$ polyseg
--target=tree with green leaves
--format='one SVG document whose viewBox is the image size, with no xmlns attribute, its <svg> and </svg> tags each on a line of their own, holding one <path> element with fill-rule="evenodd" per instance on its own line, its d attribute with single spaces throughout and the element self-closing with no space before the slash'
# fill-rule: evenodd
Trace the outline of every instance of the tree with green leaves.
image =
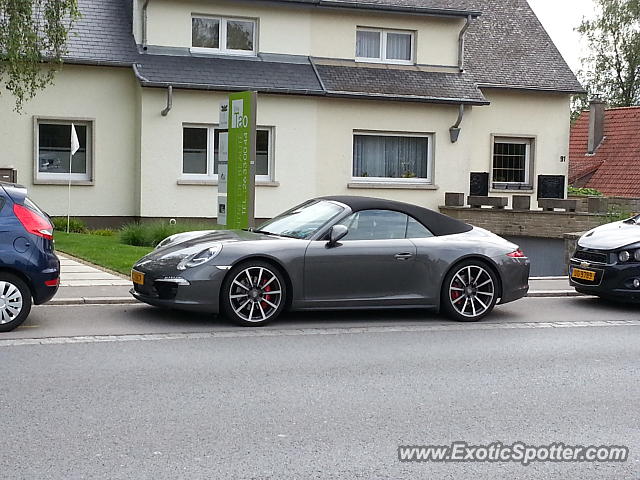
<svg viewBox="0 0 640 480">
<path fill-rule="evenodd" d="M 53 83 L 55 73 L 62 63 L 67 47 L 67 42 L 73 23 L 79 16 L 77 0 L 0 0 L 0 94 L 9 92 L 15 99 L 15 111 L 21 111 L 25 102 L 31 99 L 41 90 Z"/>
<path fill-rule="evenodd" d="M 640 104 L 640 0 L 594 0 L 597 7 L 597 17 L 592 20 L 583 20 L 578 30 L 588 42 L 591 53 L 583 62 L 584 68 L 580 75 L 590 94 L 599 94 L 609 105 L 614 107 L 629 106 Z"/>
</svg>

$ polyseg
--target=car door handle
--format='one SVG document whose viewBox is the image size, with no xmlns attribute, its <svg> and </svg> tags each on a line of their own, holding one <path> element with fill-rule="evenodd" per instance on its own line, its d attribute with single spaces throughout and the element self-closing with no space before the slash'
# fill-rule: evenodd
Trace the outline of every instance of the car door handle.
<svg viewBox="0 0 640 480">
<path fill-rule="evenodd" d="M 400 260 L 398 261 L 403 261 L 411 259 L 413 256 L 413 254 L 409 253 L 400 253 L 395 255 L 395 259 Z"/>
</svg>

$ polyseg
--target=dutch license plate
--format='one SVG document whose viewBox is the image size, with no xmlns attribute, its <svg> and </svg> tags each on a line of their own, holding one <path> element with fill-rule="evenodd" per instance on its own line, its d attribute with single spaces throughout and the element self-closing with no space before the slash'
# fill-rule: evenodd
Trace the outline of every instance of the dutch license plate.
<svg viewBox="0 0 640 480">
<path fill-rule="evenodd" d="M 595 281 L 596 276 L 596 272 L 584 270 L 582 269 L 574 268 L 572 272 L 572 278 L 589 281 Z"/>
<path fill-rule="evenodd" d="M 131 278 L 134 284 L 144 285 L 145 274 L 134 270 L 132 270 L 131 273 Z"/>
</svg>

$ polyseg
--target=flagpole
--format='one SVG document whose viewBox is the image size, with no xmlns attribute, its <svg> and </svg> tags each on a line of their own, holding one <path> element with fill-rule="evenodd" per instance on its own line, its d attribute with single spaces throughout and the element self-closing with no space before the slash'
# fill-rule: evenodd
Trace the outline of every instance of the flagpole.
<svg viewBox="0 0 640 480">
<path fill-rule="evenodd" d="M 73 156 L 78 150 L 80 146 L 74 124 L 72 122 L 71 127 L 70 152 L 69 165 L 68 190 L 68 203 L 67 220 L 67 224 L 66 233 L 70 233 L 70 218 L 71 198 L 72 168 Z"/>
<path fill-rule="evenodd" d="M 68 207 L 67 224 L 66 233 L 70 233 L 70 217 L 71 195 L 71 178 L 72 170 L 73 150 L 73 146 L 70 151 L 70 163 L 69 167 L 68 188 Z"/>
</svg>

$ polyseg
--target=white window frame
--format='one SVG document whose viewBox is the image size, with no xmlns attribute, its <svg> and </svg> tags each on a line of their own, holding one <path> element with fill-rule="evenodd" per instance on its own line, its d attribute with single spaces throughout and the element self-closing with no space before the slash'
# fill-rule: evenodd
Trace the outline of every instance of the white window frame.
<svg viewBox="0 0 640 480">
<path fill-rule="evenodd" d="M 68 183 L 70 179 L 72 184 L 93 184 L 93 176 L 95 152 L 95 120 L 90 118 L 47 117 L 41 116 L 34 116 L 34 184 L 53 184 Z M 40 148 L 39 141 L 40 135 L 39 128 L 40 124 L 75 125 L 87 127 L 86 150 L 86 171 L 84 174 L 74 173 L 56 173 L 40 172 L 39 150 Z"/>
<path fill-rule="evenodd" d="M 351 180 L 353 183 L 392 184 L 412 184 L 433 185 L 433 163 L 434 141 L 435 135 L 431 133 L 388 132 L 384 131 L 366 131 L 354 130 L 352 134 L 351 175 Z M 353 153 L 355 141 L 355 136 L 375 136 L 419 138 L 428 138 L 427 159 L 427 178 L 404 178 L 382 177 L 360 177 L 354 176 L 354 155 Z"/>
<path fill-rule="evenodd" d="M 181 157 L 180 161 L 181 167 L 181 171 L 180 178 L 184 180 L 192 180 L 213 179 L 217 180 L 217 175 L 213 174 L 214 168 L 214 156 L 213 131 L 216 127 L 213 125 L 185 123 L 182 125 L 181 136 L 181 147 L 180 151 Z M 203 129 L 207 129 L 207 144 L 206 173 L 201 174 L 191 173 L 184 173 L 184 128 Z"/>
<path fill-rule="evenodd" d="M 212 20 L 218 20 L 219 24 L 219 48 L 195 47 L 192 45 L 190 49 L 192 53 L 218 54 L 244 56 L 257 56 L 258 47 L 257 42 L 258 21 L 256 18 L 230 17 L 215 16 L 192 14 L 190 19 L 197 18 Z M 241 21 L 253 23 L 253 51 L 244 50 L 230 49 L 226 48 L 227 40 L 227 21 Z M 193 30 L 191 30 L 191 37 L 193 40 Z"/>
<path fill-rule="evenodd" d="M 180 152 L 181 156 L 180 162 L 181 168 L 180 180 L 185 181 L 218 181 L 218 174 L 214 173 L 215 164 L 215 131 L 220 130 L 218 124 L 204 124 L 184 123 L 182 126 L 182 140 Z M 184 173 L 184 128 L 196 128 L 207 129 L 207 173 L 202 174 Z M 268 131 L 269 137 L 268 162 L 268 175 L 256 175 L 255 179 L 257 183 L 268 183 L 273 182 L 274 175 L 275 131 L 275 127 L 271 126 L 258 126 L 257 131 Z"/>
<path fill-rule="evenodd" d="M 532 171 L 534 159 L 535 137 L 519 135 L 492 135 L 491 142 L 491 176 L 490 181 L 492 190 L 509 190 L 509 188 L 500 188 L 500 185 L 525 186 L 532 187 Z M 526 145 L 525 157 L 525 182 L 503 182 L 494 180 L 495 160 L 495 147 L 496 143 Z"/>
<path fill-rule="evenodd" d="M 356 46 L 356 54 L 355 58 L 356 62 L 371 63 L 397 64 L 400 65 L 414 65 L 416 56 L 415 53 L 415 31 L 409 30 L 387 29 L 367 27 L 357 27 L 356 32 L 356 43 L 357 41 L 357 33 L 360 31 L 380 33 L 381 37 L 380 49 L 381 49 L 379 57 L 357 57 L 357 43 Z M 391 33 L 410 35 L 411 41 L 411 55 L 409 60 L 405 60 L 391 59 L 387 58 L 387 35 Z"/>
</svg>

